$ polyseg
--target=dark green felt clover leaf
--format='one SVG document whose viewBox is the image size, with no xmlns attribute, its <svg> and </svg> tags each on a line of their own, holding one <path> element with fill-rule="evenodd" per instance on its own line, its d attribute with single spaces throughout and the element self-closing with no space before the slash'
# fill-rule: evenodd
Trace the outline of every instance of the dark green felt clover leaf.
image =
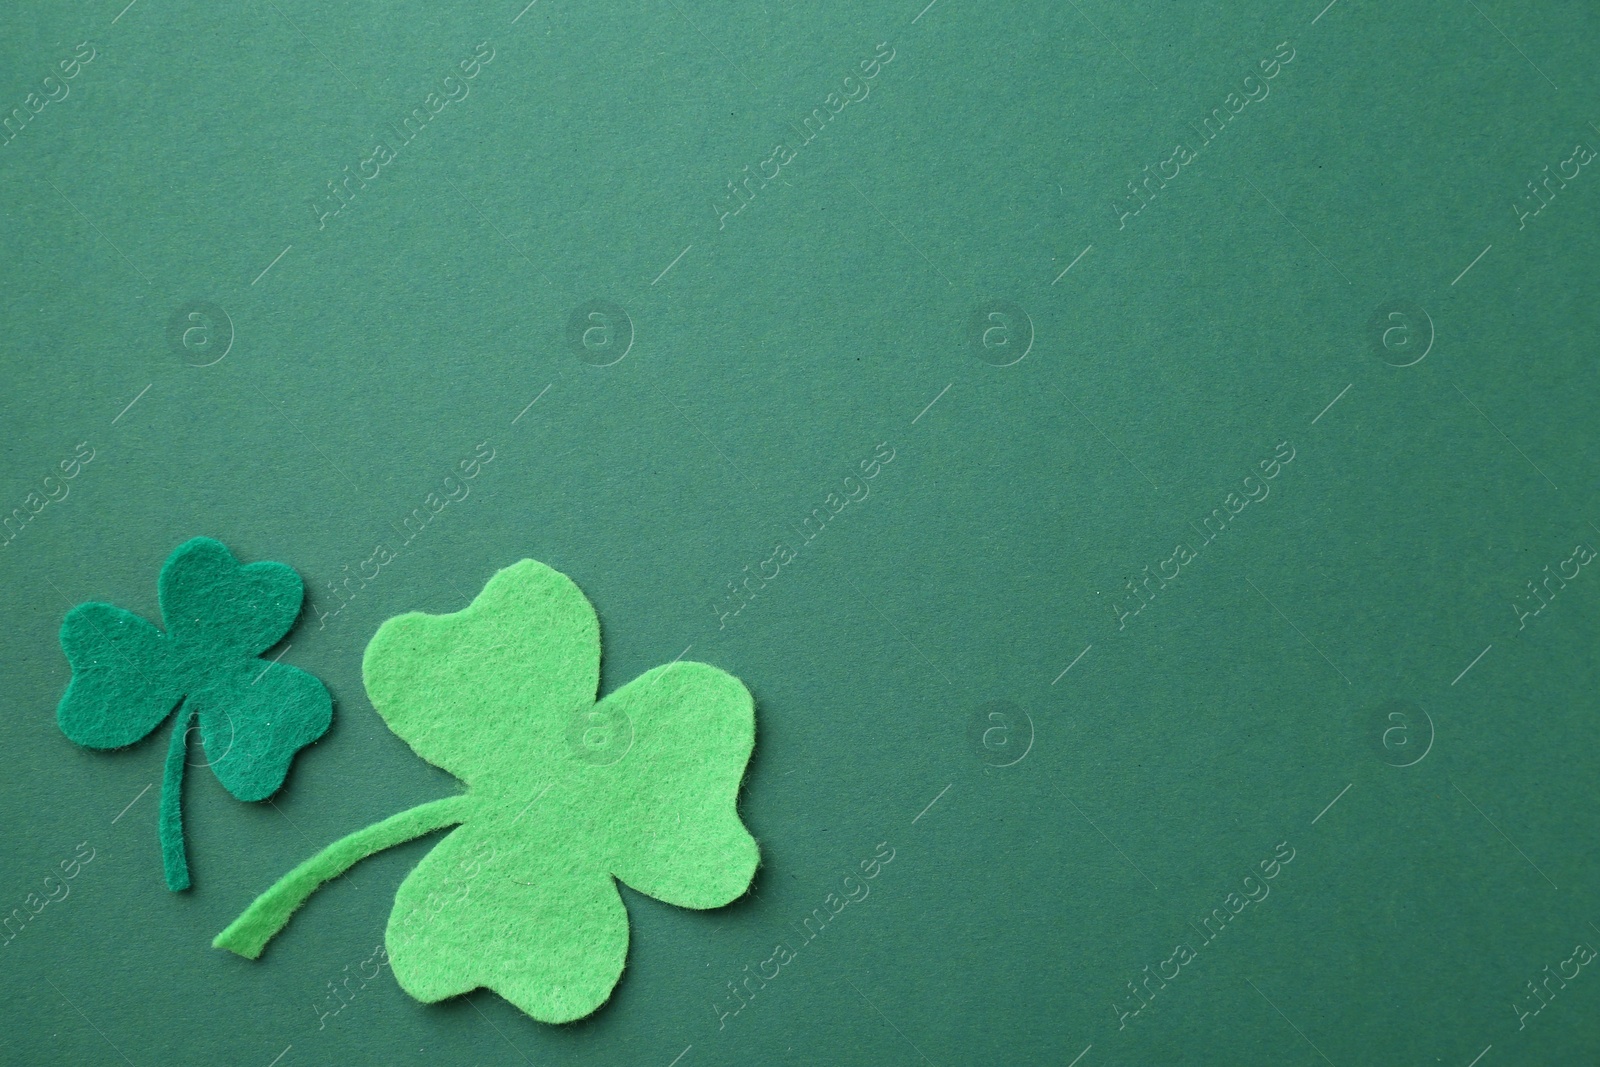
<svg viewBox="0 0 1600 1067">
<path fill-rule="evenodd" d="M 202 536 L 181 544 L 163 565 L 158 584 L 165 633 L 141 617 L 109 604 L 88 601 L 69 610 L 59 637 L 73 674 L 56 712 L 61 730 L 75 743 L 100 750 L 128 746 L 148 736 L 182 703 L 174 722 L 163 778 L 159 829 L 167 886 L 180 891 L 190 885 L 181 818 L 181 789 L 189 731 L 197 719 L 208 765 L 225 788 L 240 800 L 258 802 L 281 787 L 295 753 L 327 731 L 333 710 L 329 693 L 317 678 L 292 666 L 259 658 L 289 631 L 301 611 L 304 585 L 294 570 L 278 562 L 239 563 L 222 543 Z"/>
<path fill-rule="evenodd" d="M 629 923 L 616 882 L 680 907 L 704 909 L 725 905 L 747 890 L 759 861 L 757 845 L 740 820 L 735 803 L 754 739 L 754 701 L 739 679 L 707 664 L 678 662 L 654 669 L 597 702 L 601 645 L 595 611 L 572 580 L 540 563 L 527 559 L 496 574 L 467 609 L 448 615 L 407 614 L 385 622 L 366 649 L 362 670 L 370 699 L 389 726 L 421 756 L 464 781 L 467 792 L 429 802 L 349 835 L 287 874 L 216 938 L 214 944 L 254 959 L 314 889 L 369 854 L 445 827 L 455 826 L 400 885 L 385 934 L 392 971 L 410 995 L 429 1003 L 488 986 L 536 1019 L 562 1023 L 589 1015 L 607 1000 L 624 967 Z"/>
</svg>

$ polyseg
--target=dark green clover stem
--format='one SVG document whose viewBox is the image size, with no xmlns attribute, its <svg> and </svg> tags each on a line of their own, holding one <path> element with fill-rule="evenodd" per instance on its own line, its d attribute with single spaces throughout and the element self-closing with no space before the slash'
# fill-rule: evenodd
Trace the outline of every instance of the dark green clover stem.
<svg viewBox="0 0 1600 1067">
<path fill-rule="evenodd" d="M 289 872 L 251 904 L 235 921 L 214 939 L 213 947 L 224 948 L 250 959 L 258 958 L 268 941 L 280 931 L 294 912 L 316 889 L 366 857 L 434 831 L 463 822 L 467 817 L 470 801 L 467 795 L 457 795 L 425 803 L 343 837 Z"/>
<path fill-rule="evenodd" d="M 181 797 L 187 751 L 187 737 L 194 715 L 188 708 L 180 708 L 175 718 L 164 769 L 158 828 L 166 883 L 170 891 L 187 890 L 191 884 L 186 855 L 181 806 Z"/>
</svg>

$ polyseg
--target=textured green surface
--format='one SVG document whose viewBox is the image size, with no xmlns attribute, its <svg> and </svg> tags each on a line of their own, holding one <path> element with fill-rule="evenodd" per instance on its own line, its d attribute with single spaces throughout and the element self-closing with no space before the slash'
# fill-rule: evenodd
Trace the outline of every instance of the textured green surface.
<svg viewBox="0 0 1600 1067">
<path fill-rule="evenodd" d="M 1325 1064 L 1396 1063 L 1579 1064 L 1600 1054 L 1600 975 L 1548 980 L 1597 946 L 1600 577 L 1576 546 L 1600 547 L 1598 174 L 1574 147 L 1600 148 L 1600 10 L 1587 0 L 974 3 L 655 4 L 177 3 L 113 1 L 0 12 L 0 105 L 19 108 L 64 61 L 77 72 L 0 152 L 3 338 L 1 547 L 0 907 L 20 910 L 0 951 L 1 1061 L 247 1063 L 397 1063 L 660 1064 L 860 1064 L 1071 1063 L 1190 1063 Z M 596 606 L 606 636 L 603 693 L 676 656 L 717 665 L 750 686 L 761 726 L 740 809 L 763 852 L 752 896 L 715 913 L 681 910 L 623 888 L 632 934 L 625 973 L 606 1009 L 571 1027 L 542 1026 L 489 992 L 423 1005 L 398 988 L 379 944 L 396 889 L 433 842 L 390 849 L 317 893 L 257 963 L 207 944 L 264 887 L 331 840 L 457 788 L 389 732 L 363 695 L 359 658 L 381 621 L 403 611 L 456 612 L 506 562 L 531 556 L 572 577 Z M 53 723 L 68 673 L 55 637 L 65 610 L 93 598 L 156 618 L 150 563 L 197 530 L 221 538 L 242 558 L 292 561 L 311 593 L 288 658 L 327 681 L 341 712 L 270 804 L 239 804 L 194 773 L 185 806 L 197 887 L 170 895 L 152 872 L 161 734 L 127 754 L 80 750 Z M 826 125 L 719 230 L 729 184 L 801 140 L 816 107 Z M 359 170 L 381 140 L 395 156 L 319 229 L 331 182 Z M 1180 170 L 1122 227 L 1132 181 Z M 1202 120 L 1268 87 L 1203 148 Z M 393 127 L 466 85 L 401 148 Z M 1180 967 L 1137 1017 L 1129 985 Z M 826 98 L 859 91 L 881 41 L 895 54 L 837 115 Z M 1266 888 L 1207 943 L 1204 919 Z"/>
</svg>

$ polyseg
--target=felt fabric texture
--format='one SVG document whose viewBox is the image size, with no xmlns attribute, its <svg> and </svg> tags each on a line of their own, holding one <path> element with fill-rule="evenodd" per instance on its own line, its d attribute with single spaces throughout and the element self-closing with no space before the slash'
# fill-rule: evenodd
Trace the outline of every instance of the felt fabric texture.
<svg viewBox="0 0 1600 1067">
<path fill-rule="evenodd" d="M 225 788 L 241 801 L 263 800 L 281 787 L 296 751 L 320 737 L 331 723 L 332 699 L 319 679 L 292 666 L 259 658 L 289 631 L 301 611 L 304 583 L 290 567 L 276 562 L 239 563 L 222 543 L 202 536 L 183 543 L 168 557 L 157 585 L 166 632 L 137 615 L 105 603 L 78 604 L 66 616 L 59 637 L 73 674 L 57 709 L 58 726 L 70 740 L 91 748 L 121 748 L 147 737 L 183 700 L 185 709 L 175 719 L 163 787 L 161 827 L 164 864 L 170 889 L 186 888 L 189 880 L 176 798 L 181 788 L 188 722 L 197 716 L 208 765 Z"/>
<path fill-rule="evenodd" d="M 728 903 L 747 890 L 758 863 L 758 848 L 736 813 L 737 795 L 754 742 L 754 701 L 739 679 L 707 664 L 682 662 L 651 670 L 597 704 L 600 640 L 594 609 L 573 582 L 540 562 L 525 560 L 497 573 L 467 609 L 448 615 L 407 614 L 385 622 L 366 649 L 362 672 L 370 698 L 389 726 L 423 758 L 453 773 L 469 787 L 450 819 L 460 822 L 410 873 L 397 892 L 385 934 L 391 969 L 411 996 L 432 1002 L 486 986 L 543 1022 L 565 1022 L 587 1016 L 607 1000 L 624 967 L 629 923 L 614 879 L 680 907 L 711 908 Z M 311 876 L 346 869 L 360 832 L 293 871 L 216 939 L 219 945 L 252 956 L 306 894 Z"/>
<path fill-rule="evenodd" d="M 185 764 L 187 759 L 189 729 L 193 719 L 192 711 L 186 708 L 178 713 L 170 738 L 164 767 L 159 809 L 159 831 L 165 880 L 170 890 L 181 891 L 190 887 L 191 881 L 182 826 L 181 803 Z"/>
</svg>

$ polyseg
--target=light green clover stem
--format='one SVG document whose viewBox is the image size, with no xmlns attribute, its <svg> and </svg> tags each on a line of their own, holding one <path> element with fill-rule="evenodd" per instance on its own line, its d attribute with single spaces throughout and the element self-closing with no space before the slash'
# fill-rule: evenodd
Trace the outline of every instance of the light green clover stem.
<svg viewBox="0 0 1600 1067">
<path fill-rule="evenodd" d="M 258 958 L 267 942 L 281 930 L 295 910 L 323 883 L 343 873 L 361 859 L 434 831 L 466 820 L 470 799 L 464 794 L 431 801 L 397 814 L 336 841 L 315 856 L 297 866 L 253 902 L 235 921 L 214 939 L 213 947 L 224 948 L 250 959 Z"/>
</svg>

